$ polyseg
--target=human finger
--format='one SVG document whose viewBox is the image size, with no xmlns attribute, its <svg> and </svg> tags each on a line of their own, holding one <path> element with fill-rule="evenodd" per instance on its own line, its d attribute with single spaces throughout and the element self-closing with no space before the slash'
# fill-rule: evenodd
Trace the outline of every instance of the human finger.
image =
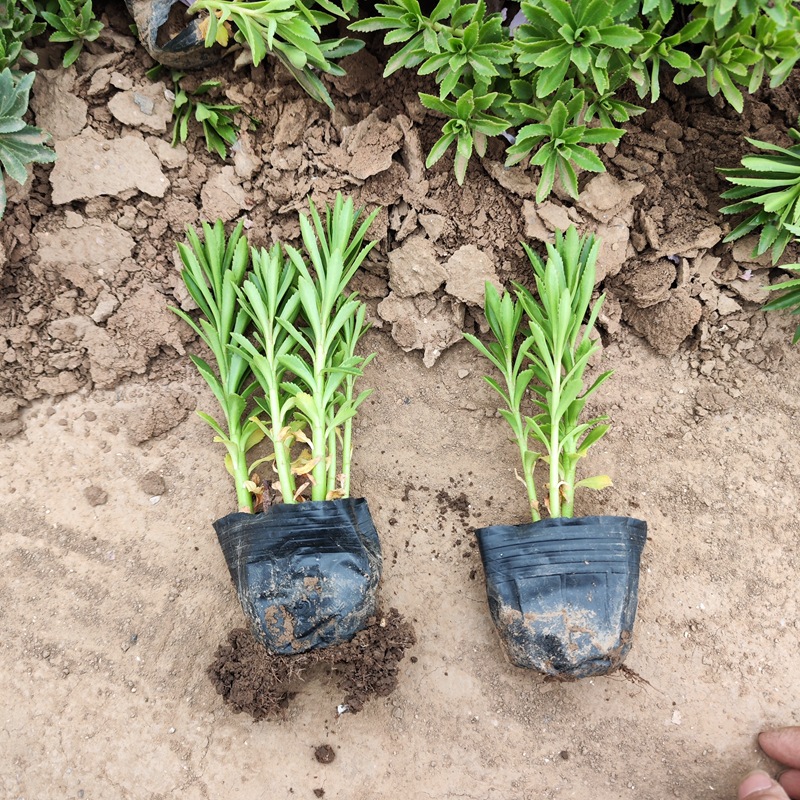
<svg viewBox="0 0 800 800">
<path fill-rule="evenodd" d="M 762 771 L 753 771 L 742 782 L 739 787 L 738 794 L 738 800 L 791 800 L 783 788 L 777 783 L 766 773 Z"/>
<path fill-rule="evenodd" d="M 781 774 L 778 779 L 780 784 L 792 800 L 800 800 L 800 770 L 790 769 Z"/>
<path fill-rule="evenodd" d="M 759 734 L 758 741 L 763 751 L 771 758 L 790 768 L 800 769 L 800 726 L 792 726 L 763 732 Z"/>
</svg>

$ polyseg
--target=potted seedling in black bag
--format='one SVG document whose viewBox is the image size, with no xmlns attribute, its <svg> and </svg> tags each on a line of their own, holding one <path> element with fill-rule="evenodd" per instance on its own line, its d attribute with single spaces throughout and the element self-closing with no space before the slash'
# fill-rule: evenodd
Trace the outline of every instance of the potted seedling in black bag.
<svg viewBox="0 0 800 800">
<path fill-rule="evenodd" d="M 311 203 L 311 220 L 301 215 L 302 251 L 276 244 L 270 250 L 248 248 L 238 226 L 226 244 L 223 226 L 204 226 L 205 243 L 191 230 L 188 245 L 179 245 L 185 284 L 201 311 L 198 322 L 176 309 L 210 347 L 216 361 L 215 368 L 195 355 L 192 359 L 220 403 L 222 422 L 200 413 L 227 449 L 226 464 L 234 479 L 240 510 L 213 523 L 240 600 L 257 638 L 274 654 L 292 654 L 349 640 L 374 614 L 382 562 L 378 537 L 365 499 L 349 497 L 353 417 L 370 392 L 355 393 L 355 382 L 372 356 L 356 355 L 356 347 L 366 328 L 364 303 L 346 286 L 375 243 L 363 244 L 374 213 L 358 225 L 359 212 L 339 195 L 322 217 Z M 251 449 L 266 440 L 272 451 L 259 459 L 248 460 Z M 260 478 L 255 468 L 274 474 L 274 480 Z"/>
<path fill-rule="evenodd" d="M 500 412 L 512 429 L 517 443 L 533 522 L 519 525 L 494 525 L 476 531 L 485 571 L 490 612 L 512 663 L 558 677 L 577 678 L 608 673 L 619 667 L 630 648 L 637 601 L 639 564 L 648 529 L 644 521 L 618 516 L 573 517 L 575 491 L 580 488 L 602 489 L 612 484 L 606 475 L 577 479 L 580 462 L 609 429 L 604 416 L 582 419 L 587 400 L 612 373 L 604 371 L 588 386 L 584 383 L 586 368 L 600 346 L 591 336 L 604 297 L 591 304 L 599 244 L 592 236 L 580 237 L 572 226 L 563 234 L 557 231 L 554 245 L 548 244 L 546 262 L 525 247 L 534 270 L 537 297 L 520 284 L 501 296 L 491 284 L 486 284 L 486 317 L 495 341 L 485 345 L 469 333 L 464 336 L 496 367 L 502 379 L 485 378 L 506 403 Z M 547 476 L 544 520 L 535 482 L 540 462 Z"/>
</svg>

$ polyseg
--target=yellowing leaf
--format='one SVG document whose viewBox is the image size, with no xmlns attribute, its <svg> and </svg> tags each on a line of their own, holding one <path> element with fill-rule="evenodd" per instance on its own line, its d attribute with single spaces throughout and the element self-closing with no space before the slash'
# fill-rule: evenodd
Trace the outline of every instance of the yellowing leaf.
<svg viewBox="0 0 800 800">
<path fill-rule="evenodd" d="M 599 475 L 584 479 L 576 483 L 575 488 L 583 487 L 597 490 L 601 490 L 613 486 L 613 483 L 610 477 L 606 475 Z"/>
<path fill-rule="evenodd" d="M 326 495 L 326 500 L 331 500 L 340 499 L 344 497 L 344 493 L 342 489 L 336 489 L 334 490 L 329 490 Z"/>
<path fill-rule="evenodd" d="M 311 451 L 305 448 L 298 457 L 291 463 L 291 472 L 296 475 L 308 475 L 320 461 L 320 457 L 312 457 Z"/>
<path fill-rule="evenodd" d="M 224 461 L 226 469 L 232 477 L 235 477 L 232 459 L 230 453 L 227 453 Z M 215 439 L 219 439 L 216 436 Z"/>
</svg>

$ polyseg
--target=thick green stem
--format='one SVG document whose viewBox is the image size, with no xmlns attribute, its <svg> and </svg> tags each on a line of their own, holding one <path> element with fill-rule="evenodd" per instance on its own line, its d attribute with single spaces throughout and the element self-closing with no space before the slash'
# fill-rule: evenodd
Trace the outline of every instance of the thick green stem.
<svg viewBox="0 0 800 800">
<path fill-rule="evenodd" d="M 231 456 L 237 499 L 240 511 L 247 513 L 253 513 L 253 500 L 251 492 L 246 488 L 245 484 L 250 478 L 247 465 L 246 454 L 242 448 L 238 446 L 235 442 L 231 441 L 228 445 L 228 451 Z"/>
<path fill-rule="evenodd" d="M 290 458 L 284 443 L 280 438 L 281 431 L 283 427 L 283 418 L 281 412 L 280 400 L 277 386 L 272 386 L 269 393 L 270 414 L 272 431 L 271 438 L 273 443 L 275 459 L 275 466 L 278 476 L 284 503 L 295 503 L 293 488 L 294 484 L 292 476 Z"/>
<path fill-rule="evenodd" d="M 559 423 L 555 418 L 560 401 L 561 365 L 560 358 L 555 364 L 553 383 L 550 405 L 550 417 L 551 433 L 549 450 L 550 464 L 550 482 L 549 487 L 550 517 L 562 517 L 561 507 L 560 464 L 559 459 L 560 451 Z"/>
<path fill-rule="evenodd" d="M 342 442 L 342 473 L 343 478 L 342 487 L 343 497 L 350 497 L 350 473 L 352 454 L 353 449 L 352 442 L 352 419 L 347 419 L 343 425 Z"/>
<path fill-rule="evenodd" d="M 327 493 L 327 473 L 326 458 L 327 444 L 325 427 L 326 410 L 322 401 L 325 391 L 325 379 L 324 370 L 326 359 L 323 347 L 327 326 L 322 329 L 321 341 L 317 343 L 314 361 L 314 374 L 315 388 L 313 400 L 316 407 L 315 418 L 312 423 L 313 458 L 320 458 L 312 471 L 313 480 L 312 493 L 312 500 L 325 500 Z"/>
</svg>

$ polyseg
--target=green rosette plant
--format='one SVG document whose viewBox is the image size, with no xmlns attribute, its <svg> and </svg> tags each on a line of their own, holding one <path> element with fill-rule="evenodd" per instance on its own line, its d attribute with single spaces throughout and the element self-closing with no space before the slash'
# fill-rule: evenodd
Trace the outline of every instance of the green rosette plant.
<svg viewBox="0 0 800 800">
<path fill-rule="evenodd" d="M 786 147 L 747 138 L 748 143 L 764 152 L 746 156 L 741 160 L 742 167 L 719 170 L 734 187 L 722 193 L 721 198 L 737 201 L 720 209 L 722 214 L 750 214 L 726 236 L 724 241 L 731 242 L 760 229 L 760 235 L 754 254 L 758 256 L 770 250 L 773 263 L 777 263 L 789 242 L 800 233 L 800 143 L 800 131 L 791 128 L 788 135 L 796 144 Z"/>
<path fill-rule="evenodd" d="M 49 39 L 53 43 L 66 43 L 70 44 L 63 57 L 62 64 L 65 68 L 73 64 L 81 53 L 85 42 L 95 41 L 103 28 L 102 23 L 95 18 L 92 0 L 50 0 L 40 14 L 53 31 Z"/>
<path fill-rule="evenodd" d="M 525 246 L 533 270 L 537 295 L 516 282 L 513 291 L 501 294 L 487 282 L 484 312 L 494 340 L 487 345 L 469 333 L 464 336 L 497 370 L 503 379 L 484 378 L 506 403 L 500 412 L 512 430 L 521 456 L 522 479 L 527 491 L 533 522 L 542 519 L 535 478 L 536 468 L 540 461 L 547 465 L 547 492 L 544 502 L 550 517 L 572 517 L 577 488 L 601 489 L 611 485 L 610 477 L 602 475 L 577 480 L 578 463 L 609 429 L 605 415 L 583 419 L 586 402 L 613 373 L 604 371 L 587 386 L 586 371 L 590 360 L 601 347 L 591 336 L 605 296 L 592 300 L 599 242 L 592 236 L 580 237 L 573 226 L 564 233 L 556 232 L 555 244 L 548 244 L 546 261 Z"/>
<path fill-rule="evenodd" d="M 9 68 L 0 71 L 0 217 L 1 219 L 7 206 L 6 175 L 22 186 L 28 179 L 27 165 L 33 163 L 51 163 L 55 161 L 56 156 L 53 150 L 44 145 L 50 136 L 38 128 L 27 124 L 23 119 L 28 107 L 30 90 L 35 78 L 35 73 L 29 73 L 17 81 Z"/>
<path fill-rule="evenodd" d="M 34 0 L 4 0 L 0 5 L 0 71 L 15 67 L 20 59 L 34 65 L 38 63 L 38 56 L 27 47 L 25 43 L 31 38 L 43 32 L 46 26 L 44 22 L 37 21 L 37 10 Z"/>
<path fill-rule="evenodd" d="M 767 287 L 767 291 L 775 291 L 783 293 L 766 303 L 763 308 L 767 311 L 780 310 L 786 310 L 795 315 L 800 315 L 800 276 Z M 800 274 L 800 264 L 782 265 L 782 269 L 791 271 Z M 799 323 L 792 340 L 792 344 L 800 343 L 800 325 Z"/>
</svg>

